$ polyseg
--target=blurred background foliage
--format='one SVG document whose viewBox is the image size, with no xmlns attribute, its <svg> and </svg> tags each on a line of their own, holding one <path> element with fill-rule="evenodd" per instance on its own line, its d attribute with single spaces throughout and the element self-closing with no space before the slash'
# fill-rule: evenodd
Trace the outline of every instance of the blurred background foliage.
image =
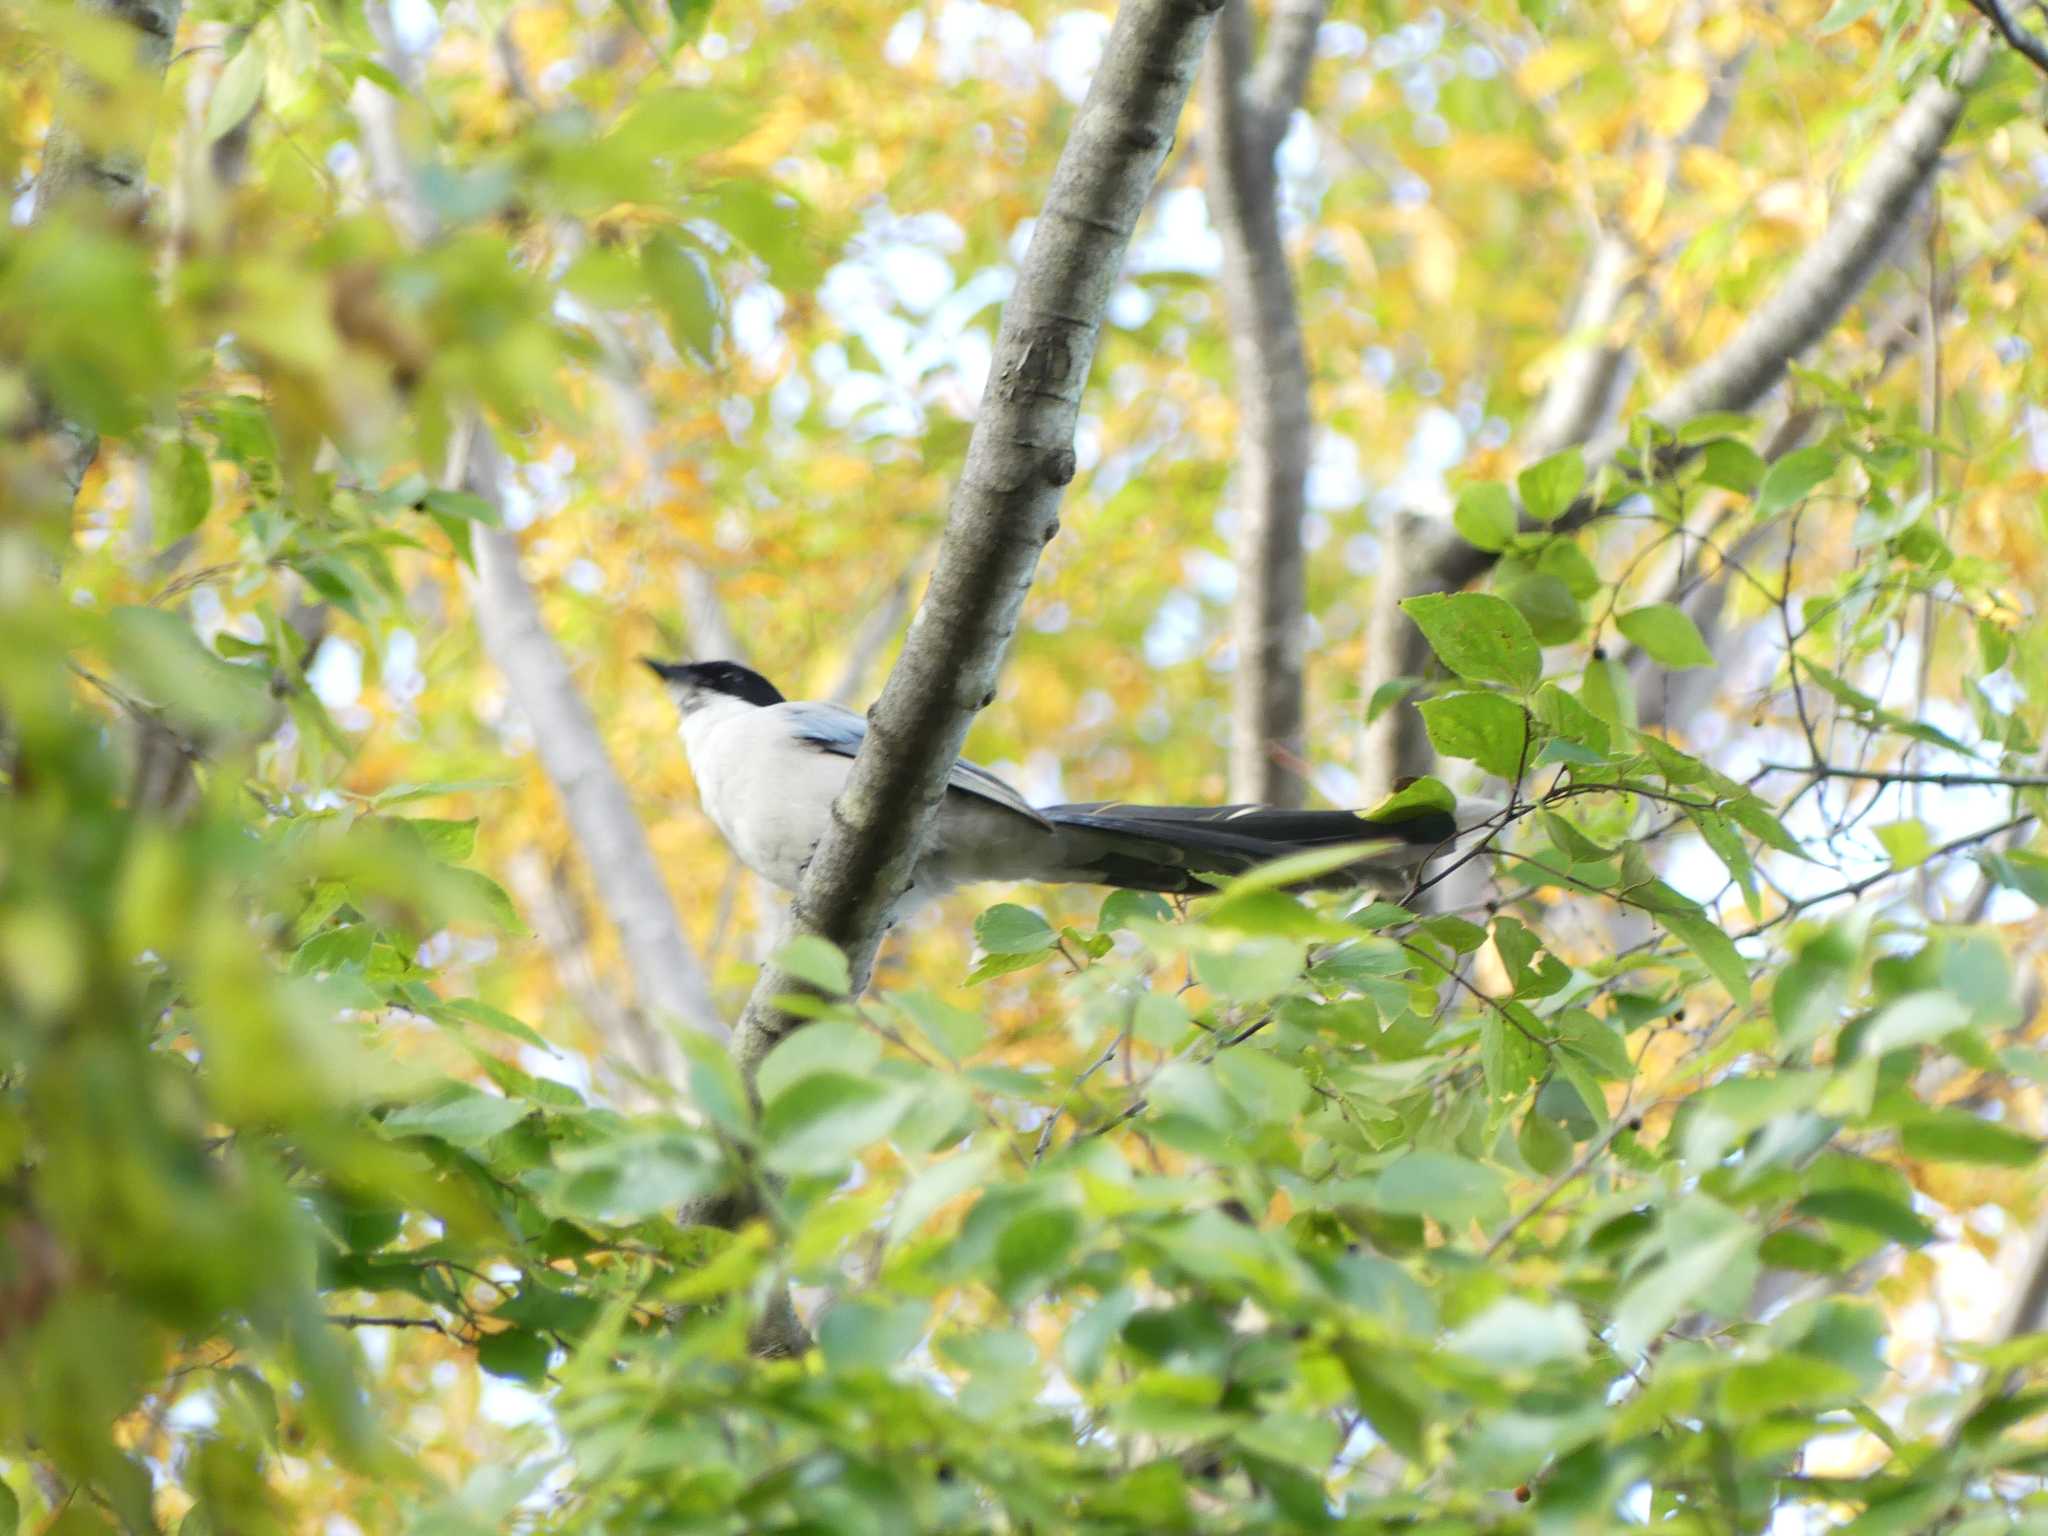
<svg viewBox="0 0 2048 1536">
<path fill-rule="evenodd" d="M 715 1040 L 678 1031 L 679 1069 L 655 1081 L 621 1043 L 637 1004 L 601 892 L 472 617 L 478 542 L 505 531 L 625 784 L 720 1010 L 736 1015 L 775 919 L 697 811 L 668 703 L 635 664 L 730 636 L 793 696 L 872 697 L 926 572 L 1022 242 L 1107 31 L 1107 12 L 1045 4 L 215 3 L 173 12 L 168 66 L 136 53 L 134 24 L 163 10 L 25 1 L 0 12 L 9 219 L 0 234 L 0 725 L 0 1531 L 1576 1530 L 2029 1530 L 2042 1523 L 2032 1329 L 2001 1326 L 2041 1221 L 2041 763 L 2048 172 L 2040 76 L 2001 52 L 1887 265 L 1785 394 L 1821 422 L 1806 451 L 1763 469 L 1772 419 L 1699 423 L 1696 455 L 1612 521 L 1516 547 L 1550 586 L 1415 611 L 1445 665 L 1428 718 L 1457 788 L 1519 786 L 1482 889 L 1323 908 L 1255 885 L 1180 921 L 1156 898 L 973 892 L 894 937 L 877 995 L 833 1008 L 770 1059 L 755 1107 Z M 1568 303 L 1600 229 L 1625 230 L 1644 272 L 1624 310 L 1638 407 L 1723 342 L 1804 248 L 1904 100 L 1979 24 L 1962 4 L 1481 1 L 1334 7 L 1277 160 L 1318 426 L 1309 483 L 1310 769 L 1327 803 L 1356 803 L 1367 612 L 1393 514 L 1419 507 L 1497 543 L 1520 431 L 1572 344 Z M 1112 303 L 1077 442 L 1081 469 L 975 752 L 1038 798 L 1222 799 L 1234 407 L 1192 111 Z M 1711 649 L 1660 605 L 1674 519 L 1705 497 L 1758 555 L 1752 577 L 1677 539 L 1737 618 Z M 37 200 L 64 137 L 140 168 L 110 196 Z M 819 1345 L 801 1362 L 755 1360 L 747 1325 L 787 1281 Z M 732 1235 L 674 1212 L 765 1169 L 779 1180 L 767 1218 Z M 458 489 L 447 461 L 480 411 L 514 461 L 495 498 Z M 1649 731 L 1617 636 L 1654 664 L 1644 699 L 1707 678 Z M 1668 148 L 1728 73 L 1734 102 L 1718 142 Z M 75 485 L 67 428 L 101 439 Z"/>
</svg>

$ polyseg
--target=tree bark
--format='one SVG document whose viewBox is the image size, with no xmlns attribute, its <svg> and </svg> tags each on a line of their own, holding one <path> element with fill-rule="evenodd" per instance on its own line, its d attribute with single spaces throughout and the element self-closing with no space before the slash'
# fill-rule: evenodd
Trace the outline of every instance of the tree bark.
<svg viewBox="0 0 2048 1536">
<path fill-rule="evenodd" d="M 1907 100 L 1852 191 L 1840 202 L 1825 230 L 1727 344 L 1677 381 L 1646 412 L 1667 427 L 1710 411 L 1751 409 L 1781 380 L 1789 364 L 1826 335 L 1876 270 L 1902 219 L 1938 171 L 1940 155 L 1987 60 L 1988 45 L 1981 37 L 1964 49 L 1951 82 L 1931 78 Z M 1425 675 L 1431 664 L 1427 644 L 1398 607 L 1405 598 L 1464 587 L 1490 570 L 1497 556 L 1464 542 L 1443 518 L 1409 517 L 1395 533 L 1403 546 L 1382 573 L 1375 601 L 1364 689 L 1369 700 L 1384 683 Z M 1360 772 L 1369 795 L 1430 756 L 1419 714 L 1403 705 L 1388 709 L 1366 730 Z M 1588 448 L 1589 467 L 1608 463 L 1623 443 L 1612 431 Z M 1587 505 L 1576 519 L 1582 523 L 1595 510 Z"/>
<path fill-rule="evenodd" d="M 678 1084 L 683 1081 L 681 1052 L 663 1025 L 670 1018 L 706 1033 L 723 1036 L 723 1025 L 708 982 L 692 951 L 629 794 L 617 773 L 564 655 L 545 626 L 536 597 L 518 568 L 517 540 L 501 529 L 479 527 L 475 532 L 474 610 L 483 643 L 533 730 L 536 752 L 562 802 L 606 913 L 620 934 L 640 1011 L 620 1045 L 629 1060 L 651 1078 Z M 466 480 L 472 492 L 497 505 L 504 468 L 495 443 L 480 422 L 470 445 Z"/>
<path fill-rule="evenodd" d="M 564 655 L 545 626 L 536 597 L 519 569 L 517 540 L 499 528 L 475 529 L 473 599 L 480 637 L 534 731 L 537 755 L 561 799 L 605 914 L 620 934 L 640 1011 L 626 1037 L 608 1043 L 649 1077 L 680 1084 L 682 1057 L 664 1022 L 673 1018 L 704 1032 L 723 1035 L 723 1025 L 705 975 L 684 932 L 632 801 L 612 762 Z M 367 79 L 358 82 L 350 105 L 360 123 L 372 182 L 398 222 L 415 241 L 433 237 L 434 221 L 419 193 L 391 96 Z M 486 423 L 471 419 L 454 454 L 457 475 L 491 506 L 501 505 L 504 461 Z M 385 6 L 372 0 L 365 13 L 392 73 L 402 80 L 415 78 L 412 63 L 396 43 Z"/>
<path fill-rule="evenodd" d="M 1304 800 L 1306 593 L 1302 526 L 1311 443 L 1309 380 L 1296 299 L 1280 228 L 1274 155 L 1304 88 L 1322 12 L 1321 0 L 1284 2 L 1271 23 L 1264 57 L 1254 66 L 1249 0 L 1228 0 L 1219 15 L 1204 77 L 1205 127 L 1202 137 L 1210 217 L 1222 240 L 1221 287 L 1236 380 L 1239 413 L 1235 549 L 1237 576 L 1232 622 L 1235 659 L 1229 763 L 1230 798 L 1296 807 Z"/>
<path fill-rule="evenodd" d="M 1173 138 L 1215 11 L 1201 0 L 1125 0 L 1061 157 L 1001 325 L 990 376 L 943 535 L 935 571 L 902 652 L 869 716 L 871 727 L 793 906 L 797 931 L 823 937 L 847 952 L 856 986 L 864 985 L 889 914 L 900 896 L 973 716 L 995 696 L 998 672 L 1043 548 L 1058 531 L 1058 503 L 1076 468 L 1072 436 L 1104 309 L 1137 219 Z M 734 1053 L 749 1083 L 766 1053 L 801 1022 L 775 1002 L 803 985 L 773 964 L 764 970 L 735 1035 Z"/>
</svg>

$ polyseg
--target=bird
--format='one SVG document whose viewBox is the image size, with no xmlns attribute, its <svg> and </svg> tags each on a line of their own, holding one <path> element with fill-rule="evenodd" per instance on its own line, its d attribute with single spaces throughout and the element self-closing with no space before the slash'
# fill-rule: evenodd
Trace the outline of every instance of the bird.
<svg viewBox="0 0 2048 1536">
<path fill-rule="evenodd" d="M 1358 859 L 1302 883 L 1327 888 L 1382 886 L 1450 847 L 1460 834 L 1457 816 L 1433 803 L 1379 817 L 1351 810 L 1293 810 L 1253 804 L 1210 806 L 1146 805 L 1112 801 L 1035 806 L 990 770 L 961 757 L 949 771 L 945 793 L 896 915 L 963 884 L 990 881 L 1086 884 L 1180 895 L 1203 895 L 1263 863 L 1311 850 L 1364 843 Z M 837 704 L 790 700 L 762 674 L 732 659 L 678 662 L 643 656 L 681 711 L 680 735 L 704 810 L 741 863 L 777 887 L 796 892 L 868 728 L 862 716 Z"/>
</svg>

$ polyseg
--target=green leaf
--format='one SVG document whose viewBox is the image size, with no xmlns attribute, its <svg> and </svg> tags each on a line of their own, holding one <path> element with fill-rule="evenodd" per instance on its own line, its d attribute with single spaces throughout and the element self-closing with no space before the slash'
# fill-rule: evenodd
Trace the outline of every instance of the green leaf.
<svg viewBox="0 0 2048 1536">
<path fill-rule="evenodd" d="M 802 1076 L 766 1104 L 762 1117 L 762 1134 L 766 1149 L 764 1161 L 772 1171 L 791 1175 L 833 1173 L 845 1167 L 858 1152 L 887 1136 L 908 1106 L 906 1091 L 834 1071 L 821 1071 Z"/>
<path fill-rule="evenodd" d="M 4 1479 L 0 1479 L 0 1536 L 18 1536 L 20 1524 L 20 1503 L 12 1488 Z"/>
<path fill-rule="evenodd" d="M 1139 1306 L 1136 1294 L 1127 1287 L 1120 1287 L 1108 1293 L 1079 1315 L 1068 1326 L 1060 1344 L 1060 1358 L 1068 1374 L 1085 1388 L 1100 1375 L 1109 1348 Z"/>
<path fill-rule="evenodd" d="M 1418 624 L 1435 654 L 1453 673 L 1474 681 L 1503 683 L 1527 692 L 1541 680 L 1542 656 L 1527 620 L 1506 599 L 1487 593 L 1428 594 L 1403 600 L 1400 606 Z"/>
<path fill-rule="evenodd" d="M 490 1374 L 531 1384 L 545 1380 L 551 1352 L 550 1342 L 538 1335 L 518 1327 L 485 1335 L 478 1340 L 476 1351 L 478 1363 Z"/>
<path fill-rule="evenodd" d="M 422 1012 L 440 1015 L 463 1024 L 471 1024 L 520 1041 L 549 1053 L 559 1055 L 558 1049 L 530 1026 L 504 1011 L 470 998 L 436 999 L 420 1008 Z"/>
<path fill-rule="evenodd" d="M 1543 572 L 1532 572 L 1502 584 L 1501 592 L 1527 620 L 1537 641 L 1544 646 L 1564 645 L 1576 640 L 1584 630 L 1585 618 L 1577 598 L 1560 578 Z"/>
<path fill-rule="evenodd" d="M 1292 1126 L 1309 1107 L 1314 1092 L 1303 1072 L 1250 1043 L 1219 1053 L 1211 1065 L 1221 1086 L 1253 1120 L 1285 1126 Z"/>
<path fill-rule="evenodd" d="M 692 198 L 692 206 L 700 209 L 767 263 L 771 280 L 784 289 L 807 290 L 814 286 L 819 268 L 818 252 L 803 226 L 801 209 L 788 191 L 754 179 L 731 179 L 706 189 Z"/>
<path fill-rule="evenodd" d="M 219 139 L 239 125 L 256 105 L 263 88 L 267 65 L 265 53 L 253 32 L 244 38 L 241 47 L 222 69 L 208 104 L 204 135 L 209 143 Z"/>
<path fill-rule="evenodd" d="M 1777 515 L 1805 499 L 1809 493 L 1832 475 L 1839 461 L 1836 450 L 1822 446 L 1812 446 L 1786 454 L 1771 464 L 1765 474 L 1757 496 L 1756 516 L 1761 520 Z"/>
<path fill-rule="evenodd" d="M 1927 823 L 1910 818 L 1903 821 L 1886 821 L 1882 827 L 1871 827 L 1894 868 L 1914 868 L 1927 861 L 1927 854 L 1933 853 L 1933 838 L 1927 837 Z"/>
<path fill-rule="evenodd" d="M 1455 813 L 1457 805 L 1456 795 L 1436 777 L 1426 775 L 1417 778 L 1388 795 L 1361 814 L 1371 821 L 1382 823 L 1397 823 L 1440 813 Z"/>
<path fill-rule="evenodd" d="M 1745 793 L 1722 803 L 1720 811 L 1771 849 L 1811 861 L 1810 857 L 1800 843 L 1785 829 L 1777 816 L 1752 794 Z"/>
<path fill-rule="evenodd" d="M 1826 35 L 1846 28 L 1870 13 L 1879 4 L 1881 0 L 1836 0 L 1817 26 L 1818 35 Z"/>
<path fill-rule="evenodd" d="M 677 31 L 678 39 L 685 43 L 695 42 L 701 34 L 713 8 L 713 0 L 666 0 L 667 8 Z"/>
<path fill-rule="evenodd" d="M 1845 1265 L 1846 1257 L 1838 1247 L 1797 1228 L 1780 1228 L 1766 1237 L 1759 1247 L 1759 1259 L 1768 1266 L 1820 1274 L 1839 1273 Z"/>
<path fill-rule="evenodd" d="M 1743 892 L 1752 919 L 1761 920 L 1760 896 L 1749 851 L 1731 820 L 1715 811 L 1688 808 L 1686 814 Z"/>
<path fill-rule="evenodd" d="M 197 443 L 183 437 L 166 440 L 159 448 L 153 467 L 152 484 L 158 521 L 157 543 L 165 546 L 189 534 L 202 523 L 211 507 L 212 485 L 207 459 Z"/>
<path fill-rule="evenodd" d="M 1531 963 L 1543 949 L 1542 941 L 1519 920 L 1511 916 L 1498 916 L 1491 925 L 1494 944 L 1513 987 L 1519 990 L 1530 969 Z"/>
<path fill-rule="evenodd" d="M 950 1060 L 958 1062 L 972 1055 L 986 1040 L 989 1025 L 981 1014 L 955 1006 L 928 992 L 914 991 L 895 996 L 893 1000 L 900 1011 Z"/>
<path fill-rule="evenodd" d="M 1506 1207 L 1503 1180 L 1493 1170 L 1465 1158 L 1439 1152 L 1417 1151 L 1400 1158 L 1380 1174 L 1373 1188 L 1372 1203 L 1382 1211 L 1429 1216 L 1448 1227 L 1503 1217 Z"/>
<path fill-rule="evenodd" d="M 2014 850 L 2003 854 L 1979 854 L 1976 863 L 1999 885 L 2018 892 L 2040 905 L 2048 906 L 2048 856 L 2023 850 Z"/>
<path fill-rule="evenodd" d="M 491 925 L 512 936 L 524 936 L 527 930 L 508 894 L 494 881 L 480 871 L 466 867 L 449 866 L 439 870 L 434 878 L 450 906 L 451 915 Z"/>
<path fill-rule="evenodd" d="M 1376 1357 L 1368 1346 L 1354 1339 L 1339 1340 L 1333 1347 L 1348 1376 L 1359 1411 L 1383 1442 L 1409 1461 L 1420 1463 L 1426 1456 L 1424 1413 L 1407 1391 L 1394 1383 L 1415 1381 L 1414 1372 L 1396 1361 Z"/>
<path fill-rule="evenodd" d="M 1654 603 L 1620 614 L 1616 620 L 1617 628 L 1654 661 L 1668 669 L 1677 670 L 1714 665 L 1714 658 L 1693 621 L 1679 607 L 1666 603 Z"/>
<path fill-rule="evenodd" d="M 486 1094 L 463 1084 L 450 1083 L 427 1099 L 392 1112 L 380 1124 L 386 1137 L 428 1136 L 462 1147 L 474 1147 L 511 1128 L 533 1111 L 531 1105 Z"/>
<path fill-rule="evenodd" d="M 1482 1066 L 1489 1099 L 1494 1104 L 1507 1104 L 1519 1099 L 1542 1072 L 1547 1055 L 1542 1045 L 1497 1013 L 1490 1012 L 1481 1020 Z"/>
<path fill-rule="evenodd" d="M 1733 1226 L 1702 1240 L 1676 1246 L 1663 1263 L 1641 1273 L 1623 1294 L 1612 1317 L 1615 1346 L 1626 1357 L 1640 1353 L 1704 1293 L 1731 1272 L 1754 1247 L 1756 1235 L 1744 1226 Z"/>
<path fill-rule="evenodd" d="M 2044 1145 L 2036 1139 L 1961 1110 L 1935 1109 L 1916 1114 L 1901 1125 L 1901 1147 L 1909 1157 L 1922 1160 L 2010 1167 L 2028 1167 L 2039 1161 Z"/>
<path fill-rule="evenodd" d="M 990 955 L 1036 955 L 1054 946 L 1055 938 L 1052 928 L 1038 912 L 1015 904 L 1001 903 L 987 909 L 975 921 L 974 930 L 976 939 L 982 949 Z"/>
<path fill-rule="evenodd" d="M 400 783 L 377 793 L 369 798 L 370 807 L 378 810 L 423 799 L 509 788 L 518 781 L 511 778 L 478 778 L 474 779 Z"/>
<path fill-rule="evenodd" d="M 800 934 L 793 938 L 776 953 L 772 963 L 786 973 L 829 996 L 842 997 L 850 993 L 852 984 L 849 964 L 843 951 L 830 941 L 818 935 Z"/>
<path fill-rule="evenodd" d="M 1203 986 L 1227 1002 L 1259 1003 L 1292 986 L 1301 976 L 1303 965 L 1303 943 L 1279 937 L 1252 937 L 1216 951 L 1198 951 L 1192 958 L 1196 978 Z"/>
<path fill-rule="evenodd" d="M 686 1072 L 690 1103 L 720 1130 L 733 1137 L 748 1137 L 753 1131 L 754 1109 L 736 1064 L 724 1044 L 696 1030 L 681 1030 L 676 1040 L 688 1063 Z"/>
<path fill-rule="evenodd" d="M 1859 1055 L 1874 1057 L 1938 1040 L 1968 1026 L 1972 1015 L 1968 1005 L 1948 991 L 1930 989 L 1917 991 L 1895 999 L 1865 1025 L 1856 1039 Z"/>
<path fill-rule="evenodd" d="M 1723 1412 L 1738 1420 L 1760 1418 L 1790 1408 L 1812 1405 L 1829 1405 L 1856 1394 L 1859 1386 L 1858 1377 L 1838 1364 L 1804 1355 L 1784 1355 L 1738 1363 L 1723 1379 L 1720 1387 Z"/>
<path fill-rule="evenodd" d="M 1019 954 L 991 954 L 984 957 L 969 973 L 965 979 L 965 985 L 975 986 L 994 978 L 1033 968 L 1044 963 L 1056 952 L 1052 948 L 1048 948 Z"/>
<path fill-rule="evenodd" d="M 1717 923 L 1704 915 L 1653 910 L 1655 921 L 1684 943 L 1706 964 L 1707 968 L 1737 1002 L 1746 1003 L 1751 997 L 1750 963 L 1742 957 L 1732 941 Z"/>
<path fill-rule="evenodd" d="M 942 1206 L 984 1183 L 996 1163 L 995 1148 L 983 1146 L 964 1150 L 927 1167 L 904 1186 L 891 1211 L 888 1231 L 892 1241 L 899 1241 L 919 1230 Z"/>
<path fill-rule="evenodd" d="M 1569 1165 L 1573 1149 L 1572 1138 L 1557 1121 L 1532 1105 L 1523 1118 L 1517 1137 L 1517 1150 L 1534 1171 L 1547 1176 L 1556 1174 Z"/>
<path fill-rule="evenodd" d="M 1502 693 L 1452 693 L 1436 699 L 1424 699 L 1419 706 L 1431 745 L 1445 757 L 1468 758 L 1493 775 L 1512 781 L 1521 777 L 1529 767 L 1529 712 Z"/>
<path fill-rule="evenodd" d="M 1758 486 L 1766 469 L 1760 456 L 1744 442 L 1729 438 L 1718 438 L 1707 443 L 1701 451 L 1699 478 L 1705 484 L 1729 490 L 1741 495 L 1751 495 Z"/>
<path fill-rule="evenodd" d="M 1794 1206 L 1794 1213 L 1868 1230 L 1915 1248 L 1934 1239 L 1936 1232 L 1904 1203 L 1871 1189 L 1846 1187 L 1820 1190 L 1808 1194 Z"/>
<path fill-rule="evenodd" d="M 1552 1021 L 1561 1045 L 1587 1061 L 1606 1079 L 1627 1080 L 1634 1075 L 1635 1065 L 1622 1036 L 1612 1025 L 1582 1008 L 1572 1008 L 1563 1012 Z"/>
<path fill-rule="evenodd" d="M 1020 1306 L 1060 1275 L 1079 1237 L 1082 1224 L 1078 1213 L 1066 1205 L 1030 1207 L 1012 1218 L 998 1236 L 994 1252 L 995 1276 L 998 1290 L 1008 1305 Z"/>
<path fill-rule="evenodd" d="M 422 509 L 441 517 L 490 526 L 502 526 L 502 518 L 498 507 L 492 502 L 474 493 L 456 490 L 434 490 L 426 493 L 421 500 Z"/>
<path fill-rule="evenodd" d="M 1523 470 L 1516 480 L 1524 508 L 1531 517 L 1541 522 L 1554 522 L 1572 507 L 1586 485 L 1587 471 L 1582 451 L 1572 446 Z"/>
<path fill-rule="evenodd" d="M 1633 688 L 1625 665 L 1613 655 L 1596 654 L 1589 661 L 1582 677 L 1578 698 L 1588 712 L 1612 726 L 1634 730 L 1638 717 Z"/>
<path fill-rule="evenodd" d="M 271 721 L 273 705 L 267 669 L 224 661 L 207 648 L 182 614 L 155 607 L 117 607 L 107 614 L 108 642 L 122 677 L 145 701 L 163 707 L 175 725 L 205 737 L 217 733 L 232 739 L 249 739 Z"/>
<path fill-rule="evenodd" d="M 1512 1295 L 1498 1302 L 1453 1332 L 1446 1342 L 1449 1349 L 1460 1355 L 1500 1369 L 1527 1370 L 1545 1365 L 1574 1362 L 1584 1357 L 1590 1335 L 1576 1309 L 1564 1302 L 1543 1305 Z"/>
<path fill-rule="evenodd" d="M 1551 731 L 1600 755 L 1610 751 L 1611 733 L 1608 724 L 1573 695 L 1553 682 L 1545 682 L 1537 692 L 1534 702 L 1534 714 Z"/>
<path fill-rule="evenodd" d="M 910 1300 L 890 1306 L 857 1298 L 847 1298 L 834 1302 L 819 1320 L 817 1332 L 819 1346 L 827 1369 L 836 1373 L 889 1370 L 914 1348 L 923 1336 L 931 1311 L 925 1302 Z"/>
<path fill-rule="evenodd" d="M 1460 535 L 1477 548 L 1492 552 L 1504 550 L 1514 538 L 1518 523 L 1514 504 L 1505 486 L 1494 482 L 1483 482 L 1467 486 L 1459 494 L 1453 522 Z"/>
<path fill-rule="evenodd" d="M 1099 912 L 1096 925 L 1098 932 L 1107 933 L 1130 927 L 1138 920 L 1166 923 L 1172 919 L 1173 909 L 1164 897 L 1152 891 L 1114 890 L 1105 898 Z"/>
<path fill-rule="evenodd" d="M 716 359 L 719 298 L 701 258 L 670 233 L 657 231 L 642 247 L 642 264 L 650 292 L 662 310 L 671 339 L 678 351 L 708 365 Z"/>
<path fill-rule="evenodd" d="M 435 818 L 408 818 L 405 823 L 419 835 L 431 856 L 449 863 L 461 863 L 472 856 L 479 822 L 477 818 L 458 820 Z"/>
<path fill-rule="evenodd" d="M 808 1074 L 831 1071 L 868 1081 L 882 1059 L 883 1047 L 878 1035 L 850 1017 L 817 1019 L 780 1039 L 762 1059 L 756 1074 L 756 1090 L 763 1100 L 774 1100 Z"/>
<path fill-rule="evenodd" d="M 1823 1030 L 1838 1020 L 1847 996 L 1849 973 L 1856 957 L 1856 947 L 1836 928 L 1830 927 L 1804 943 L 1795 958 L 1779 972 L 1771 993 L 1771 1012 L 1781 1042 L 1788 1048 L 1800 1048 L 1813 1042 Z"/>
</svg>

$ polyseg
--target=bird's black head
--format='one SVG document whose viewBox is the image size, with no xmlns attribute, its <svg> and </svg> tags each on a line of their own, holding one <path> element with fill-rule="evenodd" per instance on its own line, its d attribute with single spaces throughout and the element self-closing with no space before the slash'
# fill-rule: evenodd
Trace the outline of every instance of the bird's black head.
<svg viewBox="0 0 2048 1536">
<path fill-rule="evenodd" d="M 755 705 L 764 706 L 783 702 L 784 697 L 776 687 L 760 674 L 737 662 L 722 660 L 688 663 L 671 663 L 644 656 L 643 661 L 668 687 L 686 714 L 710 695 L 727 695 Z"/>
</svg>

